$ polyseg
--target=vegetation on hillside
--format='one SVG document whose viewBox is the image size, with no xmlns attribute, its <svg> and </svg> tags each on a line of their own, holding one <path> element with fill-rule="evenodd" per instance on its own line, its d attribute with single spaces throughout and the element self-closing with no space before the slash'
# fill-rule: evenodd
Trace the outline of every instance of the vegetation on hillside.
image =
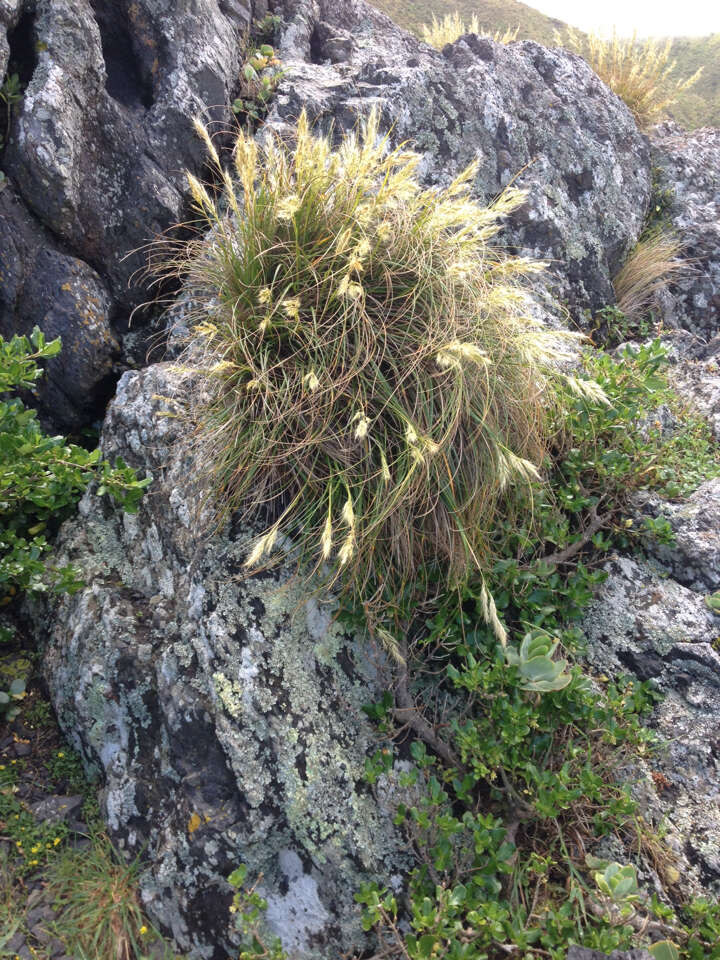
<svg viewBox="0 0 720 960">
<path fill-rule="evenodd" d="M 703 73 L 693 88 L 681 94 L 676 103 L 668 109 L 672 118 L 688 129 L 704 126 L 720 126 L 720 32 L 706 37 L 672 38 L 671 56 L 678 62 L 678 75 L 689 76 L 702 67 Z"/>
<path fill-rule="evenodd" d="M 518 30 L 518 39 L 534 39 L 547 45 L 552 45 L 555 31 L 565 26 L 561 21 L 547 16 L 516 0 L 439 0 L 375 0 L 373 5 L 385 12 L 399 25 L 421 37 L 423 25 L 432 23 L 433 16 L 440 20 L 457 12 L 462 21 L 469 24 L 475 18 L 483 30 L 492 34 L 498 31 L 502 34 Z"/>
<path fill-rule="evenodd" d="M 479 35 L 486 35 L 480 25 L 478 18 L 473 16 L 469 22 L 464 23 L 456 11 L 453 15 L 448 14 L 439 21 L 434 15 L 431 24 L 423 24 L 422 37 L 425 42 L 437 49 L 442 49 L 447 43 L 452 43 L 466 33 L 473 33 Z M 498 31 L 486 34 L 496 42 L 507 43 L 517 40 L 518 32 L 517 28 L 513 30 Z"/>
<path fill-rule="evenodd" d="M 610 37 L 604 38 L 594 33 L 587 36 L 569 28 L 562 36 L 558 35 L 558 42 L 582 55 L 598 76 L 628 105 L 639 127 L 645 129 L 668 116 L 669 108 L 677 102 L 680 96 L 692 89 L 702 74 L 702 66 L 691 77 L 678 76 L 677 63 L 671 56 L 671 41 L 638 41 L 637 36 L 622 39 L 614 32 Z"/>
</svg>

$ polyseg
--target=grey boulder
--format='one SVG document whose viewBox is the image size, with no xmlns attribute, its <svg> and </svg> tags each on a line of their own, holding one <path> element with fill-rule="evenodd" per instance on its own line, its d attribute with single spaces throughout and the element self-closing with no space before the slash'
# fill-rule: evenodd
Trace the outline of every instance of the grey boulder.
<svg viewBox="0 0 720 960">
<path fill-rule="evenodd" d="M 423 156 L 421 173 L 427 184 L 446 184 L 473 159 L 481 161 L 474 192 L 488 202 L 510 181 L 528 191 L 527 203 L 512 216 L 502 241 L 530 256 L 549 259 L 559 294 L 581 315 L 582 309 L 596 309 L 614 301 L 611 277 L 641 231 L 650 191 L 650 153 L 627 107 L 598 78 L 581 58 L 562 50 L 549 50 L 529 41 L 505 45 L 469 34 L 438 52 L 396 27 L 388 18 L 359 0 L 337 3 L 330 0 L 286 0 L 272 5 L 284 18 L 280 44 L 284 73 L 267 121 L 273 128 L 289 130 L 303 107 L 326 127 L 332 123 L 336 131 L 346 130 L 375 103 L 380 106 L 394 142 L 410 142 Z"/>
<path fill-rule="evenodd" d="M 90 768 L 100 771 L 104 782 L 104 813 L 113 840 L 128 856 L 143 855 L 142 898 L 149 913 L 193 958 L 225 958 L 234 940 L 229 909 L 233 894 L 225 878 L 243 862 L 248 868 L 248 884 L 258 881 L 268 903 L 267 924 L 295 958 L 334 958 L 367 946 L 354 896 L 362 881 L 374 878 L 397 887 L 412 861 L 382 795 L 375 795 L 363 778 L 365 759 L 378 748 L 377 733 L 360 709 L 387 688 L 386 664 L 364 637 L 346 631 L 333 619 L 334 607 L 280 567 L 248 579 L 242 566 L 257 529 L 239 520 L 213 533 L 202 510 L 203 459 L 189 443 L 184 422 L 173 415 L 179 376 L 169 364 L 123 375 L 105 423 L 101 447 L 109 458 L 117 456 L 154 478 L 137 515 L 129 516 L 88 492 L 78 518 L 64 526 L 58 560 L 75 562 L 87 586 L 74 595 L 57 599 L 45 647 L 44 672 L 61 725 Z"/>
<path fill-rule="evenodd" d="M 691 269 L 673 284 L 672 291 L 663 306 L 663 319 L 666 326 L 684 328 L 710 341 L 720 332 L 720 130 L 708 128 L 687 132 L 670 122 L 656 127 L 651 134 L 653 163 L 659 170 L 661 187 L 671 192 L 669 215 L 672 226 L 683 244 L 683 255 L 691 261 Z"/>
<path fill-rule="evenodd" d="M 44 332 L 48 340 L 60 337 L 64 346 L 61 354 L 47 362 L 45 375 L 37 386 L 41 413 L 57 428 L 73 431 L 95 418 L 98 406 L 104 406 L 112 392 L 120 346 L 112 326 L 112 301 L 108 290 L 98 274 L 84 261 L 63 252 L 48 232 L 17 198 L 11 186 L 0 192 L 0 334 L 8 340 L 15 334 L 29 334 L 36 325 Z"/>
</svg>

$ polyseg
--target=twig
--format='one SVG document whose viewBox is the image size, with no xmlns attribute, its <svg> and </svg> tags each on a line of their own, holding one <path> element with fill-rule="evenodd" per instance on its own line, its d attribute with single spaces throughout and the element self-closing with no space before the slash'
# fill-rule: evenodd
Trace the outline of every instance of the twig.
<svg viewBox="0 0 720 960">
<path fill-rule="evenodd" d="M 554 566 L 558 566 L 565 563 L 581 551 L 598 531 L 610 523 L 612 516 L 611 514 L 606 514 L 599 516 L 593 510 L 593 515 L 589 524 L 583 532 L 581 538 L 563 550 L 544 556 L 533 561 L 533 565 L 540 563 Z"/>
<path fill-rule="evenodd" d="M 394 716 L 399 720 L 404 723 L 440 757 L 445 763 L 462 771 L 464 769 L 455 753 L 450 746 L 436 734 L 435 730 L 422 716 L 415 705 L 409 691 L 408 657 L 407 642 L 403 640 L 400 645 L 401 649 L 402 663 L 399 667 L 395 692 L 396 706 L 393 711 Z"/>
</svg>

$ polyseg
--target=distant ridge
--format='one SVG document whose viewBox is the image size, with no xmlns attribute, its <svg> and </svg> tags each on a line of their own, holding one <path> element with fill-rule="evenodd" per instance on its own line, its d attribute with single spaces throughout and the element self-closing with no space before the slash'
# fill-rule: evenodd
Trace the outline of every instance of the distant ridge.
<svg viewBox="0 0 720 960">
<path fill-rule="evenodd" d="M 562 21 L 548 16 L 517 0 L 373 0 L 373 5 L 387 14 L 402 27 L 419 35 L 423 24 L 431 21 L 434 14 L 439 19 L 457 10 L 466 23 L 474 15 L 478 17 L 481 26 L 492 32 L 518 28 L 518 39 L 532 39 L 549 46 L 554 45 L 555 31 L 561 32 L 568 26 Z M 671 111 L 673 119 L 689 129 L 707 125 L 720 126 L 720 32 L 709 36 L 697 38 L 680 37 L 673 40 L 673 57 L 678 60 L 677 76 L 691 76 L 700 66 L 704 67 L 703 75 L 692 89 L 683 94 Z"/>
</svg>

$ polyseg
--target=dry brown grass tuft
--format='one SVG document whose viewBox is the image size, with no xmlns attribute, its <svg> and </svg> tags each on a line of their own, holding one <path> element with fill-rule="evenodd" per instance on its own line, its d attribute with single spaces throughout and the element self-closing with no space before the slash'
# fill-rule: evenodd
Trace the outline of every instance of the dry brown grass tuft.
<svg viewBox="0 0 720 960">
<path fill-rule="evenodd" d="M 676 236 L 660 231 L 640 240 L 628 257 L 625 263 L 613 279 L 613 284 L 618 308 L 631 321 L 636 322 L 646 317 L 652 307 L 658 292 L 667 288 L 670 284 L 688 271 L 689 267 L 687 260 L 682 258 L 682 244 Z"/>
</svg>

